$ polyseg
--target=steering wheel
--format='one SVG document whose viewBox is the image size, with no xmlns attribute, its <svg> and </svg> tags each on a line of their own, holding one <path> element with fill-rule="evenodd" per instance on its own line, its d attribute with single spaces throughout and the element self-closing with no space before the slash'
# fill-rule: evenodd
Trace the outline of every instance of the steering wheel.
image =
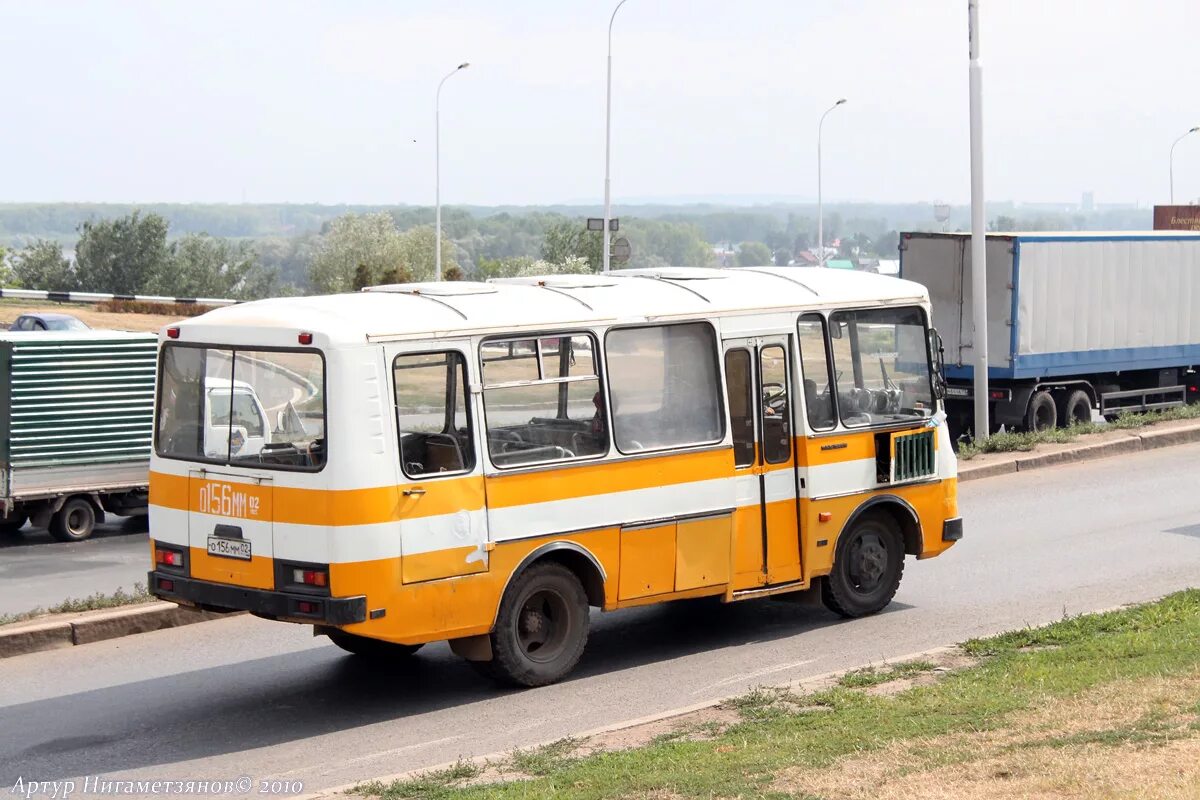
<svg viewBox="0 0 1200 800">
<path fill-rule="evenodd" d="M 787 402 L 787 393 L 784 384 L 778 382 L 762 383 L 763 399 L 763 405 L 769 408 L 776 412 L 781 412 L 786 408 Z"/>
</svg>

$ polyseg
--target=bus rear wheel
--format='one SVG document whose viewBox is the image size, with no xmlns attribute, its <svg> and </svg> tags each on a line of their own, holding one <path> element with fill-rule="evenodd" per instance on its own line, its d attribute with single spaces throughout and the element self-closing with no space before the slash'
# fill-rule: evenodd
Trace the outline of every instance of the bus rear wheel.
<svg viewBox="0 0 1200 800">
<path fill-rule="evenodd" d="M 423 645 L 406 645 L 379 640 L 348 633 L 339 629 L 330 629 L 327 634 L 333 644 L 348 652 L 365 658 L 381 660 L 400 659 L 413 656 Z"/>
<path fill-rule="evenodd" d="M 522 687 L 542 686 L 558 681 L 572 670 L 579 660 L 586 644 L 589 627 L 589 608 L 585 591 L 577 576 L 562 564 L 543 562 L 532 566 L 520 574 L 507 589 L 501 602 L 494 631 L 491 636 L 492 661 L 472 663 L 498 681 Z"/>
<path fill-rule="evenodd" d="M 902 576 L 904 561 L 903 539 L 893 519 L 885 513 L 875 512 L 865 514 L 839 537 L 832 571 L 823 583 L 822 598 L 827 608 L 843 617 L 854 618 L 877 613 L 889 604 L 897 591 Z"/>
</svg>

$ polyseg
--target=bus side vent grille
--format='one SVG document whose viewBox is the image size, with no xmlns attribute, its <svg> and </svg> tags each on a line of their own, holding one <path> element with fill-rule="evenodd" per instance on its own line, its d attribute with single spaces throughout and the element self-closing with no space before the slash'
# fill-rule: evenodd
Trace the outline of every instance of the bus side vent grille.
<svg viewBox="0 0 1200 800">
<path fill-rule="evenodd" d="M 920 431 L 896 433 L 892 435 L 892 457 L 891 483 L 898 483 L 930 477 L 936 473 L 936 468 L 934 429 L 925 429 Z"/>
</svg>

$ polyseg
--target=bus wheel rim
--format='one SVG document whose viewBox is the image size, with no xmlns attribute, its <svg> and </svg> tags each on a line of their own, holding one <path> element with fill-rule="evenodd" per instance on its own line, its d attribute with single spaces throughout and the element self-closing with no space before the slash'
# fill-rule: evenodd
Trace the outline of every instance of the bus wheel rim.
<svg viewBox="0 0 1200 800">
<path fill-rule="evenodd" d="M 871 532 L 862 534 L 856 539 L 851 547 L 849 569 L 850 577 L 857 590 L 864 594 L 869 594 L 878 588 L 887 569 L 888 555 L 886 545 L 878 534 Z"/>
<path fill-rule="evenodd" d="M 557 592 L 547 589 L 542 589 L 532 593 L 522 604 L 517 623 L 517 640 L 523 654 L 532 661 L 543 663 L 553 661 L 563 650 L 570 626 L 570 610 L 565 598 Z"/>
</svg>

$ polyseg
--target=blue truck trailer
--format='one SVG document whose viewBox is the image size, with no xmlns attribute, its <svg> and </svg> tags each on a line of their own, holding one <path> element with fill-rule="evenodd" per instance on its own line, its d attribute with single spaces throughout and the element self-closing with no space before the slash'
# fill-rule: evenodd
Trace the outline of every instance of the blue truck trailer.
<svg viewBox="0 0 1200 800">
<path fill-rule="evenodd" d="M 974 350 L 978 335 L 986 335 L 989 358 L 988 389 L 993 431 L 1002 425 L 1009 429 L 1043 429 L 1091 419 L 1094 411 L 1110 419 L 1123 412 L 1160 409 L 1200 400 L 1200 233 L 1180 231 L 989 233 L 986 238 L 988 319 L 980 331 L 973 320 L 970 233 L 902 233 L 900 247 L 900 276 L 927 286 L 932 303 L 933 323 L 944 341 L 947 384 L 947 411 L 952 431 L 973 432 Z"/>
</svg>

